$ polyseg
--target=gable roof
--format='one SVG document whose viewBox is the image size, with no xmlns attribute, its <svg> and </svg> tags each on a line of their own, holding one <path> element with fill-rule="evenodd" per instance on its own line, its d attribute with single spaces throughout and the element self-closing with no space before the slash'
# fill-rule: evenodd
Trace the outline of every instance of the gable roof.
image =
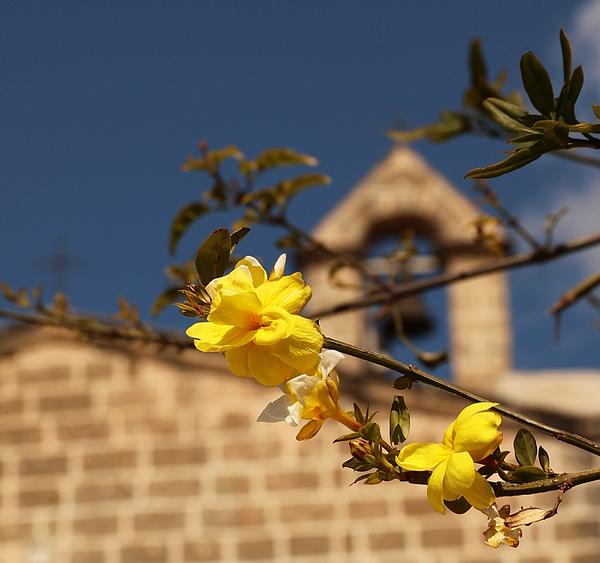
<svg viewBox="0 0 600 563">
<path fill-rule="evenodd" d="M 320 223 L 313 232 L 316 238 L 331 248 L 348 250 L 361 249 L 368 242 L 399 231 L 397 222 L 402 221 L 401 229 L 413 228 L 417 234 L 425 235 L 443 248 L 473 246 L 473 241 L 465 227 L 480 214 L 477 208 L 444 178 L 430 167 L 423 158 L 407 146 L 397 145 L 389 153 L 386 158 L 377 164 Z"/>
</svg>

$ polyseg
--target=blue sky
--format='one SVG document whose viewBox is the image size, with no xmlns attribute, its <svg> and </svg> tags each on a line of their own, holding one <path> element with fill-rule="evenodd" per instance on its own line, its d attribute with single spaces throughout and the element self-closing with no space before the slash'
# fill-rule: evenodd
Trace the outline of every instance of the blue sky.
<svg viewBox="0 0 600 563">
<path fill-rule="evenodd" d="M 466 48 L 473 35 L 482 37 L 492 70 L 508 69 L 510 86 L 518 87 L 518 59 L 525 50 L 533 50 L 559 76 L 558 30 L 562 25 L 579 40 L 583 53 L 575 61 L 593 64 L 595 49 L 583 24 L 589 1 L 519 2 L 518 10 L 500 10 L 495 2 L 383 2 L 306 1 L 198 2 L 3 2 L 0 6 L 0 134 L 2 203 L 0 229 L 0 278 L 16 286 L 51 285 L 51 276 L 38 268 L 39 258 L 51 254 L 57 241 L 66 240 L 72 253 L 85 259 L 85 267 L 69 276 L 69 293 L 75 305 L 86 310 L 112 312 L 117 296 L 123 295 L 145 312 L 163 285 L 162 269 L 169 261 L 166 243 L 169 223 L 176 210 L 208 186 L 200 176 L 182 174 L 178 168 L 200 137 L 216 147 L 234 142 L 250 157 L 266 146 L 287 145 L 320 158 L 319 170 L 333 176 L 333 186 L 309 192 L 292 207 L 292 215 L 303 228 L 311 228 L 391 147 L 384 131 L 394 122 L 415 126 L 434 120 L 439 109 L 458 107 L 466 80 Z M 544 311 L 555 298 L 598 264 L 597 253 L 572 257 L 545 269 L 535 268 L 511 275 L 516 366 L 522 368 L 597 366 L 600 358 L 594 312 L 582 304 L 564 317 L 562 341 L 554 343 L 552 322 Z M 538 230 L 540 217 L 567 201 L 574 207 L 558 233 L 559 237 L 586 233 L 600 226 L 589 202 L 598 201 L 598 184 L 590 173 L 548 158 L 493 184 L 504 200 Z M 463 139 L 446 145 L 416 144 L 415 148 L 438 170 L 468 195 L 473 192 L 462 176 L 472 167 L 494 161 L 504 147 L 492 141 Z M 185 260 L 205 235 L 232 218 L 224 214 L 201 221 L 183 239 L 177 259 Z M 257 230 L 246 239 L 243 251 L 273 260 L 274 231 Z M 185 326 L 174 311 L 161 318 L 164 325 Z"/>
</svg>

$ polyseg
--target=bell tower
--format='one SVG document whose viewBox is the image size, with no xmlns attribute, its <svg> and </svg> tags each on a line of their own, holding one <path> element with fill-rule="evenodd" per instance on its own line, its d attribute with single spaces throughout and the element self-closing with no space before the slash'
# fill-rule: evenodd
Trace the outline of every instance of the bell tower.
<svg viewBox="0 0 600 563">
<path fill-rule="evenodd" d="M 369 247 L 386 237 L 399 236 L 408 229 L 427 242 L 441 271 L 457 272 L 481 265 L 493 259 L 488 252 L 474 245 L 469 233 L 469 225 L 479 214 L 478 210 L 442 177 L 430 168 L 420 156 L 406 146 L 396 146 L 321 222 L 313 232 L 314 236 L 330 248 L 364 259 L 368 254 Z M 507 281 L 504 273 L 495 273 L 452 284 L 446 289 L 447 313 L 438 316 L 437 321 L 448 323 L 451 374 L 457 383 L 472 389 L 483 389 L 511 369 L 511 336 Z M 313 287 L 311 310 L 315 311 L 350 300 L 361 299 L 361 274 L 347 267 L 335 276 L 344 283 L 334 284 L 330 280 L 331 260 L 320 256 L 304 254 L 301 258 L 306 278 Z M 321 319 L 321 325 L 326 335 L 372 350 L 378 350 L 379 340 L 376 329 L 365 308 Z M 348 359 L 343 364 L 349 372 L 358 373 L 366 368 L 364 363 Z M 410 363 L 413 358 L 400 358 Z"/>
</svg>

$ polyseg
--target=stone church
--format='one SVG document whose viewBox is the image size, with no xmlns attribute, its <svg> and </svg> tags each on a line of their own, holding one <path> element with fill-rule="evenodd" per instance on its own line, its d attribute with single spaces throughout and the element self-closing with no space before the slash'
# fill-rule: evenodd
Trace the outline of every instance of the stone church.
<svg viewBox="0 0 600 563">
<path fill-rule="evenodd" d="M 438 515 L 427 503 L 424 487 L 397 483 L 349 486 L 357 475 L 339 466 L 349 456 L 346 444 L 331 444 L 342 431 L 331 422 L 312 440 L 299 444 L 288 425 L 255 423 L 258 414 L 278 393 L 230 375 L 219 355 L 83 342 L 69 333 L 15 326 L 3 330 L 0 344 L 0 563 L 193 563 L 197 562 L 430 563 L 595 563 L 600 561 L 600 485 L 590 483 L 567 492 L 557 517 L 525 529 L 519 549 L 486 547 L 481 540 L 486 518 L 474 509 L 463 515 Z M 520 373 L 512 368 L 509 298 L 506 277 L 501 273 L 459 282 L 446 290 L 451 372 L 457 383 L 553 423 L 600 440 L 600 372 Z M 426 240 L 440 270 L 457 272 L 492 259 L 474 246 L 466 230 L 478 211 L 412 150 L 398 146 L 320 223 L 313 234 L 330 247 L 358 254 L 409 227 Z M 445 427 L 465 404 L 417 384 L 404 394 L 412 415 L 411 441 L 439 441 Z M 394 393 L 389 376 L 348 358 L 341 365 L 343 400 L 350 409 L 353 399 L 380 412 L 382 428 Z M 366 309 L 324 318 L 321 325 L 327 335 L 375 350 L 381 340 Z M 350 282 L 341 288 L 330 286 L 328 262 L 304 255 L 301 268 L 314 290 L 313 312 L 357 296 Z M 592 456 L 539 435 L 538 440 L 549 451 L 554 469 L 562 471 L 586 469 L 599 464 Z M 513 510 L 523 506 L 552 507 L 556 493 L 509 499 Z M 516 428 L 504 420 L 505 443 L 510 444 Z M 566 375 L 571 382 L 567 389 L 560 383 Z"/>
</svg>

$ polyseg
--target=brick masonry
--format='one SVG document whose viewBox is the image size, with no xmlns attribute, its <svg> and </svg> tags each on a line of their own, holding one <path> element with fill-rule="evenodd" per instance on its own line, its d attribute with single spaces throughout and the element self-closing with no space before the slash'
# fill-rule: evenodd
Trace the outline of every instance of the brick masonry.
<svg viewBox="0 0 600 563">
<path fill-rule="evenodd" d="M 1 486 L 0 523 L 0 563 L 93 563 L 268 562 L 381 562 L 410 561 L 464 563 L 466 552 L 473 562 L 580 563 L 600 558 L 600 486 L 592 484 L 568 492 L 558 517 L 526 530 L 520 549 L 489 549 L 480 542 L 485 519 L 474 510 L 463 516 L 439 516 L 428 507 L 424 487 L 388 483 L 376 486 L 352 485 L 353 473 L 339 466 L 348 456 L 345 445 L 331 445 L 339 430 L 331 423 L 311 442 L 296 443 L 294 430 L 284 425 L 254 423 L 256 416 L 276 392 L 232 376 L 222 369 L 220 358 L 191 353 L 185 357 L 196 365 L 160 361 L 149 354 L 139 360 L 134 371 L 120 353 L 70 341 L 70 353 L 55 353 L 56 342 L 39 337 L 34 344 L 0 360 L 0 397 L 4 404 L 19 405 L 0 411 L 1 432 L 12 437 L 0 449 Z M 413 440 L 438 440 L 449 418 L 419 409 L 420 399 L 406 395 L 413 414 Z M 553 467 L 572 469 L 592 466 L 592 458 L 542 439 L 552 456 Z M 384 413 L 387 405 L 376 397 L 392 397 L 392 388 L 376 385 L 371 407 Z M 160 428 L 132 423 L 143 417 L 162 421 Z M 66 422 L 79 433 L 77 441 L 59 431 Z M 549 508 L 556 496 L 548 494 L 534 501 Z M 511 506 L 530 505 L 533 499 L 512 499 Z M 41 373 L 46 371 L 60 376 L 60 386 Z M 90 426 L 90 420 L 105 430 L 100 434 Z M 115 405 L 115 396 L 131 398 Z"/>
</svg>

